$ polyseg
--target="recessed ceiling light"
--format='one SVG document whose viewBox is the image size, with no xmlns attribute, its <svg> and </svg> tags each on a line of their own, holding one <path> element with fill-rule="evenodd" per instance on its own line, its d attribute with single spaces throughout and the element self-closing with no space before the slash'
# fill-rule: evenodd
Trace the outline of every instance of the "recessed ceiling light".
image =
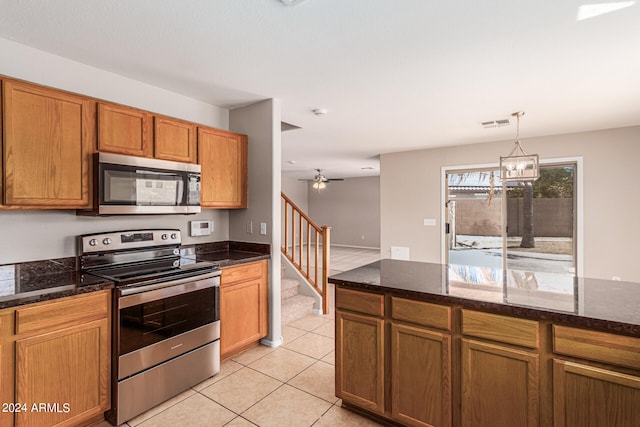
<svg viewBox="0 0 640 427">
<path fill-rule="evenodd" d="M 368 166 L 366 167 L 361 167 L 361 170 L 373 170 L 376 168 Z"/>
<path fill-rule="evenodd" d="M 612 12 L 629 7 L 633 6 L 635 3 L 635 1 L 628 1 L 624 2 L 601 3 L 582 5 L 578 7 L 578 12 L 576 20 L 579 21 L 584 20 Z"/>
<path fill-rule="evenodd" d="M 327 114 L 327 109 L 323 108 L 316 108 L 312 110 L 312 113 L 317 116 L 323 116 Z"/>
<path fill-rule="evenodd" d="M 294 160 L 290 160 L 286 163 L 288 163 L 292 165 L 296 164 L 296 161 Z"/>
</svg>

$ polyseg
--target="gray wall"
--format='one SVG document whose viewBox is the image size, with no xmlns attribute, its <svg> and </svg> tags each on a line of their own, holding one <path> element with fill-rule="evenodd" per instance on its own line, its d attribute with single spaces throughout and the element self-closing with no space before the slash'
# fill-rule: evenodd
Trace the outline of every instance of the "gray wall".
<svg viewBox="0 0 640 427">
<path fill-rule="evenodd" d="M 380 248 L 380 177 L 375 177 L 348 178 L 343 181 L 334 181 L 329 183 L 326 188 L 318 192 L 309 185 L 308 194 L 309 215 L 319 226 L 326 225 L 331 226 L 331 244 L 350 246 Z"/>
<path fill-rule="evenodd" d="M 280 288 L 280 251 L 281 227 L 280 223 L 281 153 L 281 133 L 280 129 L 281 115 L 280 100 L 271 99 L 240 108 L 232 110 L 229 117 L 230 130 L 248 135 L 248 209 L 230 210 L 229 215 L 229 239 L 271 244 L 271 259 L 269 265 L 269 333 L 262 343 L 271 346 L 276 346 L 282 343 L 281 327 Z M 266 235 L 260 234 L 260 223 L 267 223 Z M 252 233 L 247 232 L 247 222 L 252 222 Z"/>
<path fill-rule="evenodd" d="M 640 156 L 640 126 L 533 138 L 522 137 L 527 152 L 538 153 L 541 158 L 583 157 L 583 225 L 584 234 L 582 243 L 584 248 L 583 276 L 609 279 L 613 276 L 620 276 L 623 280 L 640 281 L 640 272 L 636 267 L 635 253 L 640 237 L 640 228 L 636 226 L 640 202 L 637 198 L 637 161 Z M 485 164 L 498 164 L 499 156 L 509 153 L 514 145 L 512 141 L 497 142 L 386 154 L 381 155 L 381 252 L 383 257 L 389 257 L 391 245 L 410 247 L 410 259 L 431 262 L 441 262 L 443 247 L 441 226 L 442 198 L 441 167 Z M 437 226 L 423 226 L 424 218 L 436 218 Z"/>
<path fill-rule="evenodd" d="M 185 244 L 229 239 L 228 211 L 224 210 L 207 210 L 197 215 L 180 215 L 105 217 L 86 217 L 76 216 L 74 211 L 0 211 L 0 264 L 76 256 L 75 236 L 82 234 L 136 228 L 154 228 L 165 227 L 182 229 Z M 228 110 L 111 73 L 0 38 L 0 57 L 11 59 L 0 61 L 0 74 L 73 92 L 111 101 L 224 129 L 228 129 Z M 214 233 L 208 237 L 188 237 L 189 220 L 208 219 L 214 221 Z"/>
<path fill-rule="evenodd" d="M 309 186 L 307 182 L 303 181 L 299 181 L 298 179 L 282 176 L 281 185 L 282 186 L 281 191 L 288 197 L 301 209 L 306 213 L 308 213 L 308 190 Z"/>
</svg>

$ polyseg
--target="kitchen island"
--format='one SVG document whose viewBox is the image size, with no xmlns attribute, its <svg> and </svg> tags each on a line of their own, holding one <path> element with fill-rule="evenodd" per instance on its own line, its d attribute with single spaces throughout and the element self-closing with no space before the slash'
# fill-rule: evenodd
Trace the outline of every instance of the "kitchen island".
<svg viewBox="0 0 640 427">
<path fill-rule="evenodd" d="M 405 425 L 441 426 L 640 426 L 640 284 L 515 271 L 503 271 L 477 267 L 446 265 L 385 259 L 329 278 L 336 287 L 336 393 L 347 407 Z"/>
</svg>

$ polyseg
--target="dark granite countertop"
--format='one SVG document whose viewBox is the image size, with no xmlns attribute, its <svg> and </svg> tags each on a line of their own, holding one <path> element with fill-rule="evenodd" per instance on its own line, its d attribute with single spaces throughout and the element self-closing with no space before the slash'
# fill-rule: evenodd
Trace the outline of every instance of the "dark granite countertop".
<svg viewBox="0 0 640 427">
<path fill-rule="evenodd" d="M 181 255 L 184 263 L 200 261 L 206 261 L 218 264 L 222 267 L 252 262 L 270 258 L 270 244 L 265 244 L 231 241 L 209 243 L 187 246 L 182 246 Z"/>
<path fill-rule="evenodd" d="M 48 301 L 56 299 L 106 289 L 113 288 L 113 283 L 104 279 L 89 275 L 84 275 L 76 271 L 76 257 L 40 261 L 0 265 L 0 309 L 4 309 L 37 302 Z"/>
<path fill-rule="evenodd" d="M 78 294 L 113 288 L 113 283 L 108 280 L 79 272 L 77 266 L 77 257 L 66 258 L 0 265 L 0 309 L 4 309 L 37 302 L 48 301 Z M 266 244 L 249 243 L 230 241 L 218 242 L 183 246 L 181 253 L 183 265 L 199 261 L 209 261 L 218 264 L 222 267 L 256 261 L 270 258 L 270 245 Z"/>
<path fill-rule="evenodd" d="M 459 305 L 463 307 L 502 314 L 560 323 L 568 325 L 640 337 L 640 283 L 574 277 L 548 273 L 535 273 L 513 270 L 502 271 L 488 268 L 384 259 L 355 269 L 331 276 L 329 282 L 345 288 L 386 293 L 397 296 L 426 301 Z"/>
</svg>

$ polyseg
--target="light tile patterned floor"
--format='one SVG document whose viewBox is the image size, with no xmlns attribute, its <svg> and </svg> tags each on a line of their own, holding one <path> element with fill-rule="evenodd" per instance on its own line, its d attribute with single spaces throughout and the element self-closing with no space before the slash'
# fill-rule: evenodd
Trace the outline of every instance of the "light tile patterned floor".
<svg viewBox="0 0 640 427">
<path fill-rule="evenodd" d="M 334 392 L 335 335 L 333 309 L 330 314 L 325 316 L 311 315 L 290 323 L 282 329 L 284 344 L 276 349 L 263 346 L 258 346 L 223 363 L 220 373 L 124 424 L 130 427 L 161 427 L 187 426 L 192 427 L 239 426 L 290 426 L 294 427 L 377 426 L 381 425 L 342 408 Z M 375 250 L 332 247 L 332 275 L 379 259 L 379 252 Z M 97 427 L 110 427 L 105 421 Z"/>
<path fill-rule="evenodd" d="M 332 426 L 380 426 L 374 422 L 342 408 L 334 392 L 334 320 L 331 314 L 326 316 L 310 315 L 283 328 L 284 344 L 276 349 L 259 346 L 233 358 L 223 363 L 219 374 L 124 424 L 123 426 L 142 427 L 187 426 L 191 427 L 234 426 Z M 106 421 L 98 427 L 108 427 Z"/>
</svg>

